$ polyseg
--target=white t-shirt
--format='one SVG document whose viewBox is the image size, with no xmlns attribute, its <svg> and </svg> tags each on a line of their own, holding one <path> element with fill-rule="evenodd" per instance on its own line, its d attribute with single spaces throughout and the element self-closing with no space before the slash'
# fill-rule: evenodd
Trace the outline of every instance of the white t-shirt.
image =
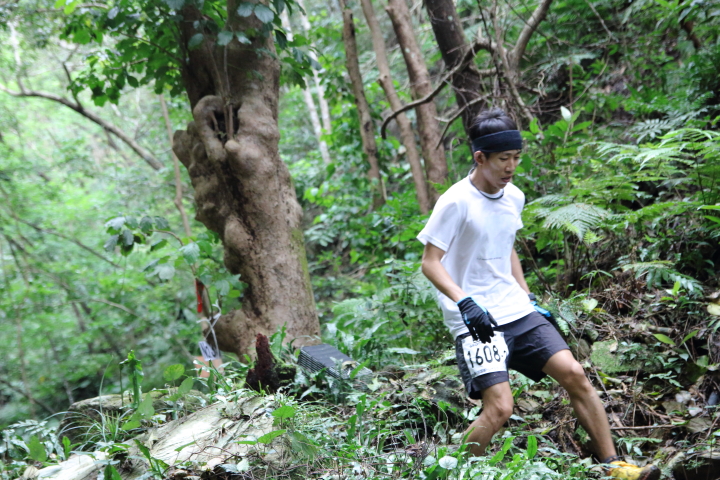
<svg viewBox="0 0 720 480">
<path fill-rule="evenodd" d="M 511 255 L 514 245 L 516 231 L 522 227 L 521 213 L 525 199 L 524 194 L 513 184 L 506 185 L 502 198 L 490 199 L 481 194 L 467 177 L 447 190 L 438 200 L 426 225 L 417 238 L 424 244 L 430 243 L 446 252 L 441 262 L 455 283 L 464 291 L 490 312 L 499 325 L 508 324 L 534 311 L 527 294 L 511 274 Z M 444 315 L 445 322 L 454 337 L 468 332 L 455 301 L 438 291 L 438 299 Z"/>
</svg>

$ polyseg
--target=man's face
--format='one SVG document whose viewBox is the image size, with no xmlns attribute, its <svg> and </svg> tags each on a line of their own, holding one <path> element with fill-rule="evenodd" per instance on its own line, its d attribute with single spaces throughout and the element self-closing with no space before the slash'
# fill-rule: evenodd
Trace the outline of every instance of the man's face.
<svg viewBox="0 0 720 480">
<path fill-rule="evenodd" d="M 505 187 L 512 179 L 515 171 L 520 161 L 521 150 L 509 150 L 509 151 L 490 153 L 487 157 L 480 152 L 476 152 L 476 159 L 480 173 L 485 181 L 493 187 L 500 189 Z"/>
</svg>

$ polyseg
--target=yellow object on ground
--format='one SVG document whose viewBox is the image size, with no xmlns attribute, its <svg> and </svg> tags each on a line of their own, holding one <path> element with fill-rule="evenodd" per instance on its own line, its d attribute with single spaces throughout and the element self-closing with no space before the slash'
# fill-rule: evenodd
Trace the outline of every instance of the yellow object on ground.
<svg viewBox="0 0 720 480">
<path fill-rule="evenodd" d="M 612 467 L 608 468 L 608 475 L 615 478 L 623 480 L 657 480 L 660 476 L 660 471 L 655 465 L 648 465 L 644 467 L 640 467 L 632 464 L 621 461 L 613 461 L 609 463 Z"/>
</svg>

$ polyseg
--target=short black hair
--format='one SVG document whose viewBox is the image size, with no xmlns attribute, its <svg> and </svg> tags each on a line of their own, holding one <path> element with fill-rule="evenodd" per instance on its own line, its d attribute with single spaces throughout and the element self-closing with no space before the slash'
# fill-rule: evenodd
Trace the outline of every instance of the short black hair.
<svg viewBox="0 0 720 480">
<path fill-rule="evenodd" d="M 516 122 L 510 117 L 501 108 L 494 108 L 481 111 L 473 121 L 469 131 L 471 142 L 477 138 L 482 136 L 509 130 L 518 130 Z"/>
</svg>

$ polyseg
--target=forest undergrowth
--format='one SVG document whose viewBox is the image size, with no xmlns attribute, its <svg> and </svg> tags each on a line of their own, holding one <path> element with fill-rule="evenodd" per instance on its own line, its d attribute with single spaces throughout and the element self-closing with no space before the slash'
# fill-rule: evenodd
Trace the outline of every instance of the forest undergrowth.
<svg viewBox="0 0 720 480">
<path fill-rule="evenodd" d="M 62 462 L 92 459 L 93 478 L 222 479 L 296 478 L 341 479 L 389 478 L 527 480 L 603 477 L 584 430 L 577 423 L 565 392 L 549 379 L 536 383 L 513 373 L 514 414 L 496 437 L 486 457 L 469 458 L 461 434 L 482 406 L 466 399 L 433 287 L 420 273 L 421 244 L 414 238 L 428 220 L 419 207 L 407 153 L 392 122 L 388 139 L 379 134 L 379 125 L 391 109 L 379 84 L 369 36 L 355 4 L 361 73 L 374 124 L 381 183 L 370 179 L 343 48 L 341 12 L 333 5 L 309 1 L 306 38 L 296 24 L 294 41 L 280 31 L 280 4 L 242 12 L 262 17 L 289 49 L 283 52 L 278 116 L 279 153 L 289 169 L 302 213 L 307 265 L 322 330 L 320 339 L 356 360 L 349 379 L 297 369 L 298 352 L 277 331 L 270 342 L 275 357 L 296 370 L 295 379 L 276 393 L 250 391 L 244 382 L 253 360 L 225 353 L 222 373 L 213 367 L 201 378 L 192 364 L 200 334 L 196 282 L 205 285 L 213 312 L 225 314 L 241 308 L 248 284 L 224 264 L 222 238 L 192 218 L 195 208 L 188 172 L 156 164 L 173 161 L 167 132 L 193 119 L 175 69 L 161 65 L 172 30 L 169 22 L 158 52 L 151 41 L 111 38 L 122 17 L 151 23 L 153 16 L 128 14 L 153 2 L 115 2 L 123 8 L 64 2 L 25 2 L 0 2 L 0 75 L 5 93 L 0 96 L 0 344 L 6 347 L 0 360 L 0 480 L 57 474 Z M 517 81 L 533 120 L 522 122 L 526 146 L 513 181 L 527 196 L 516 244 L 530 288 L 554 315 L 605 406 L 619 454 L 638 463 L 657 463 L 666 479 L 718 479 L 720 423 L 720 133 L 720 53 L 716 5 L 710 2 L 556 0 L 529 43 Z M 440 192 L 468 174 L 470 153 L 450 86 L 435 96 L 448 174 Z M 194 450 L 191 438 L 169 449 L 171 454 L 192 451 L 190 457 L 174 465 L 157 452 L 158 434 L 211 414 L 227 444 Z M 524 28 L 530 9 L 484 1 L 455 3 L 468 38 L 491 34 L 482 12 L 506 9 L 495 24 L 512 38 Z M 28 89 L 66 96 L 66 101 L 106 118 L 154 160 L 150 162 L 107 131 L 46 100 L 21 96 Z M 412 20 L 434 84 L 442 86 L 447 71 L 423 8 L 412 8 Z M 405 104 L 414 98 L 389 19 L 383 19 L 391 70 Z M 500 77 L 490 77 L 481 85 L 488 105 L 499 105 L 518 116 Z M 308 124 L 307 97 L 327 100 L 328 125 L 314 132 Z M 226 45 L 247 40 L 242 32 L 208 29 L 208 39 L 221 32 Z M 495 53 L 482 51 L 471 66 L 497 68 Z M 185 3 L 167 0 L 147 10 L 154 15 Z M 159 92 L 169 97 L 169 117 L 161 121 Z M 108 400 L 79 411 L 78 403 L 100 395 Z"/>
</svg>

